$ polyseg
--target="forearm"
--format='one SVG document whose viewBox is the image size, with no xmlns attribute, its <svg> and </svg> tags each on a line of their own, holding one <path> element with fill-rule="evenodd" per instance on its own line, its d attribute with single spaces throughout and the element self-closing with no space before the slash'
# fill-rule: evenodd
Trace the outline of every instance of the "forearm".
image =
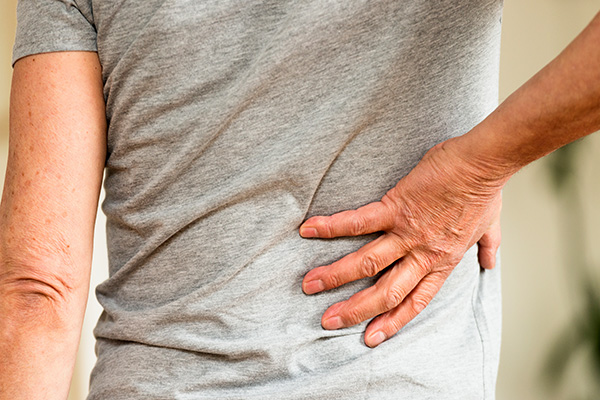
<svg viewBox="0 0 600 400">
<path fill-rule="evenodd" d="M 55 282 L 48 282 L 41 276 L 23 272 L 9 275 L 4 275 L 0 281 L 0 380 L 0 399 L 63 400 L 67 398 L 78 345 L 86 299 L 84 288 L 65 288 Z"/>
<path fill-rule="evenodd" d="M 582 33 L 555 59 L 503 102 L 493 113 L 474 129 L 460 138 L 461 152 L 472 160 L 478 160 L 485 164 L 488 170 L 500 177 L 510 176 L 525 165 L 575 140 L 600 129 L 600 12 Z"/>
<path fill-rule="evenodd" d="M 53 400 L 66 399 L 76 354 L 87 297 L 92 256 L 93 232 L 106 153 L 106 121 L 100 65 L 97 54 L 88 52 L 63 52 L 28 56 L 16 62 L 13 76 L 10 112 L 9 149 L 6 177 L 0 205 L 0 400 L 35 399 Z"/>
<path fill-rule="evenodd" d="M 377 202 L 329 216 L 312 216 L 299 228 L 302 237 L 327 238 L 361 235 L 378 232 L 378 239 L 332 264 L 318 267 L 306 274 L 302 283 L 305 293 L 313 294 L 386 271 L 379 278 L 376 284 L 329 308 L 322 317 L 322 325 L 326 330 L 351 326 L 374 317 L 365 332 L 365 343 L 372 347 L 391 337 L 426 307 L 470 247 L 478 243 L 480 265 L 485 268 L 493 268 L 500 240 L 499 219 L 502 186 L 515 172 L 528 163 L 578 138 L 600 129 L 600 14 L 585 31 L 555 60 L 517 91 L 481 123 L 464 135 L 443 142 L 429 150 L 417 165 Z"/>
</svg>

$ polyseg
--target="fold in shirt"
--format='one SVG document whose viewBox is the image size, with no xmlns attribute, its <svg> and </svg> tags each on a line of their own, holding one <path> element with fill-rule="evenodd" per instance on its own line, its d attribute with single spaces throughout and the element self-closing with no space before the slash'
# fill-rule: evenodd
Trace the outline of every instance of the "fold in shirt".
<svg viewBox="0 0 600 400">
<path fill-rule="evenodd" d="M 102 64 L 109 127 L 103 210 L 106 215 L 110 278 L 97 287 L 97 298 L 105 309 L 96 327 L 98 361 L 92 375 L 89 399 L 357 399 L 493 399 L 500 340 L 500 269 L 481 271 L 475 249 L 470 249 L 430 305 L 397 335 L 373 350 L 362 342 L 366 323 L 333 332 L 320 328 L 321 314 L 331 305 L 374 283 L 375 278 L 364 279 L 318 295 L 306 296 L 301 291 L 302 278 L 311 268 L 331 263 L 374 239 L 377 235 L 326 240 L 300 238 L 297 230 L 302 221 L 313 215 L 327 215 L 376 201 L 409 172 L 429 148 L 444 140 L 465 133 L 484 118 L 497 104 L 501 0 L 235 1 L 147 0 L 140 2 L 79 0 L 20 0 L 14 59 L 37 52 L 63 50 L 97 50 Z"/>
</svg>

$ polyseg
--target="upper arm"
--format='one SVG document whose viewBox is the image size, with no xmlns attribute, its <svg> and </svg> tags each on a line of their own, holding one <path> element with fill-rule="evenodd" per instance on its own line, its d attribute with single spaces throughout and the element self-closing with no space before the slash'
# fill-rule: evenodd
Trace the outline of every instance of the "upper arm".
<svg viewBox="0 0 600 400">
<path fill-rule="evenodd" d="M 93 52 L 54 52 L 34 55 L 22 58 L 15 64 L 11 91 L 9 151 L 6 176 L 0 209 L 0 284 L 6 284 L 48 296 L 63 296 L 72 291 L 87 291 L 92 252 L 94 225 L 106 154 L 106 122 L 101 69 L 97 54 Z"/>
</svg>

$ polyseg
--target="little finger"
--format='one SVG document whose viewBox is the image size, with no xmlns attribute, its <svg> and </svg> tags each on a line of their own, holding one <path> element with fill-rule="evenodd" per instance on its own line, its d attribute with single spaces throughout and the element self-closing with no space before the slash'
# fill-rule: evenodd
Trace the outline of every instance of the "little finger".
<svg viewBox="0 0 600 400">
<path fill-rule="evenodd" d="M 377 317 L 370 323 L 365 332 L 365 344 L 370 347 L 376 347 L 381 343 L 394 335 L 402 328 L 423 311 L 440 289 L 447 277 L 448 273 L 443 270 L 438 272 L 433 272 L 422 279 L 418 284 L 397 307 Z"/>
</svg>

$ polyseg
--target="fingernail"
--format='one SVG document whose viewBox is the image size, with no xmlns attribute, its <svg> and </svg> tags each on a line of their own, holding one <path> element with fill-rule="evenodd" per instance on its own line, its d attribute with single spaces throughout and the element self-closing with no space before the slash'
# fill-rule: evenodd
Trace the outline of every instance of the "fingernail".
<svg viewBox="0 0 600 400">
<path fill-rule="evenodd" d="M 387 339 L 386 335 L 383 332 L 379 331 L 369 336 L 370 347 L 375 347 L 377 346 Z"/>
<path fill-rule="evenodd" d="M 323 328 L 327 329 L 328 330 L 334 330 L 339 329 L 343 327 L 343 325 L 342 321 L 340 317 L 336 316 L 337 317 L 332 317 L 328 319 L 323 322 Z"/>
<path fill-rule="evenodd" d="M 310 294 L 314 294 L 322 291 L 325 289 L 325 285 L 322 281 L 318 279 L 319 280 L 313 280 L 305 283 L 303 289 L 304 293 L 310 295 Z"/>
<path fill-rule="evenodd" d="M 308 238 L 312 238 L 317 237 L 317 230 L 314 228 L 307 228 L 304 227 L 300 228 L 300 235 L 303 237 Z"/>
</svg>

